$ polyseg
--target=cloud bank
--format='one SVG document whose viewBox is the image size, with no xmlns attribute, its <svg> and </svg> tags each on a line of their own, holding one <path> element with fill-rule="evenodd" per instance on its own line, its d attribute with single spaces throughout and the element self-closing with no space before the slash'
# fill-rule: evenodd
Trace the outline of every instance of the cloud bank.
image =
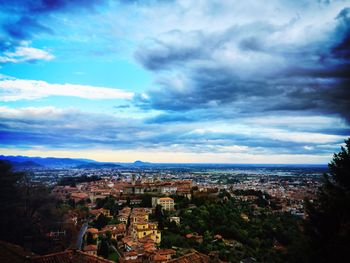
<svg viewBox="0 0 350 263">
<path fill-rule="evenodd" d="M 1 11 L 0 28 L 0 62 L 4 67 L 39 62 L 54 65 L 55 60 L 76 62 L 80 65 L 86 62 L 85 55 L 92 61 L 90 72 L 96 72 L 92 62 L 106 60 L 104 66 L 114 75 L 112 60 L 119 59 L 138 64 L 152 76 L 153 84 L 145 89 L 136 88 L 133 92 L 109 88 L 102 85 L 54 84 L 44 80 L 34 80 L 27 77 L 0 77 L 0 128 L 1 146 L 5 148 L 38 149 L 50 150 L 57 149 L 105 149 L 128 152 L 178 152 L 186 156 L 200 154 L 212 157 L 212 162 L 228 161 L 259 162 L 265 156 L 287 156 L 283 160 L 322 162 L 333 153 L 350 133 L 350 77 L 350 7 L 347 1 L 294 1 L 274 0 L 267 3 L 259 1 L 207 1 L 203 0 L 151 1 L 116 1 L 16 0 L 0 2 Z M 41 105 L 38 101 L 49 96 L 53 101 L 60 96 L 78 97 L 82 99 L 100 101 L 90 108 L 90 104 L 67 108 L 60 107 L 59 102 L 54 105 Z M 90 78 L 78 70 L 74 70 L 75 78 Z M 106 106 L 106 99 L 116 100 L 115 105 Z M 139 78 L 136 73 L 129 78 Z M 117 67 L 114 74 L 119 74 Z"/>
<path fill-rule="evenodd" d="M 131 92 L 128 92 L 118 89 L 90 86 L 86 85 L 66 84 L 51 84 L 44 81 L 15 79 L 3 77 L 4 78 L 0 78 L 0 101 L 4 101 L 33 100 L 53 96 L 64 96 L 77 97 L 87 99 L 131 99 L 135 95 Z"/>
<path fill-rule="evenodd" d="M 209 8 L 212 4 L 205 2 L 194 10 L 186 11 L 179 17 L 185 21 L 195 12 L 193 19 L 204 21 L 211 15 L 217 20 L 213 27 L 209 22 L 196 22 L 197 30 L 190 26 L 179 29 L 172 29 L 148 39 L 135 52 L 136 59 L 147 69 L 155 73 L 155 87 L 147 93 L 148 99 L 139 99 L 140 106 L 167 111 L 189 111 L 195 109 L 205 109 L 206 113 L 210 110 L 215 118 L 223 112 L 227 115 L 250 114 L 255 115 L 258 111 L 267 114 L 282 114 L 287 111 L 297 114 L 330 114 L 340 116 L 348 121 L 350 120 L 349 110 L 350 92 L 348 88 L 350 84 L 348 74 L 350 70 L 349 57 L 350 9 L 340 5 L 340 2 L 325 4 L 313 2 L 308 3 L 300 1 L 290 5 L 282 1 L 275 1 L 275 9 L 248 2 L 246 4 L 216 3 L 218 15 Z M 226 17 L 224 9 L 229 9 L 231 19 Z M 255 12 L 261 10 L 255 17 L 249 17 L 251 12 Z M 253 11 L 248 8 L 250 4 L 254 7 Z M 224 25 L 218 28 L 217 24 Z"/>
</svg>

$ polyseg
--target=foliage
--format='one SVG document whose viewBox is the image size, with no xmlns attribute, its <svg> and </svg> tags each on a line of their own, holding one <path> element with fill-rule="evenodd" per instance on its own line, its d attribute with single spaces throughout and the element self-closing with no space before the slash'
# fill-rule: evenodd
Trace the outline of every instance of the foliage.
<svg viewBox="0 0 350 263">
<path fill-rule="evenodd" d="M 0 239 L 17 244 L 38 253 L 47 253 L 56 251 L 56 249 L 62 249 L 62 247 L 58 248 L 56 243 L 46 235 L 48 232 L 63 229 L 62 219 L 63 214 L 58 205 L 58 201 L 53 198 L 50 194 L 50 189 L 40 185 L 34 185 L 30 182 L 25 173 L 14 173 L 10 164 L 4 161 L 0 161 Z M 68 240 L 65 241 L 69 244 Z"/>
<path fill-rule="evenodd" d="M 158 229 L 163 230 L 164 228 L 164 226 L 166 218 L 162 209 L 162 206 L 161 205 L 157 205 L 155 208 L 154 218 L 158 223 Z"/>
<path fill-rule="evenodd" d="M 97 255 L 101 256 L 105 258 L 108 258 L 109 254 L 109 246 L 107 240 L 104 238 L 102 238 L 100 243 L 98 247 Z"/>
<path fill-rule="evenodd" d="M 89 176 L 83 175 L 79 177 L 63 177 L 58 183 L 58 185 L 65 186 L 70 186 L 75 187 L 76 185 L 77 184 L 85 182 L 91 182 L 100 180 L 102 179 L 96 176 Z"/>
<path fill-rule="evenodd" d="M 302 255 L 306 252 L 307 246 L 305 246 L 306 240 L 299 227 L 300 219 L 289 214 L 279 213 L 273 213 L 267 208 L 259 208 L 259 213 L 252 208 L 251 203 L 237 200 L 224 193 L 221 196 L 229 199 L 225 202 L 218 202 L 212 199 L 201 197 L 194 201 L 200 206 L 190 209 L 188 208 L 180 210 L 181 226 L 169 222 L 167 218 L 162 218 L 165 230 L 162 233 L 162 239 L 161 246 L 168 248 L 173 246 L 185 248 L 194 248 L 204 253 L 208 253 L 212 251 L 218 251 L 221 259 L 227 261 L 236 262 L 248 257 L 252 257 L 257 258 L 259 262 L 296 262 L 306 262 Z M 184 238 L 190 233 L 203 236 L 203 242 L 201 243 L 192 238 Z M 222 239 L 213 238 L 217 233 L 225 239 L 227 243 L 224 243 Z M 242 212 L 249 217 L 248 221 L 242 217 Z M 282 248 L 279 250 L 275 246 Z"/>
<path fill-rule="evenodd" d="M 109 222 L 109 220 L 105 215 L 101 213 L 97 218 L 97 219 L 92 222 L 92 225 L 96 228 L 100 230 L 101 229 L 106 226 Z"/>
<path fill-rule="evenodd" d="M 90 232 L 88 232 L 86 237 L 86 241 L 87 245 L 96 244 L 96 240 L 94 239 L 92 233 Z"/>
<path fill-rule="evenodd" d="M 116 201 L 115 197 L 111 196 L 108 196 L 108 197 L 101 199 L 100 198 L 96 199 L 96 208 L 98 209 L 102 208 L 107 209 L 109 210 L 112 216 L 113 216 L 117 215 L 119 210 L 119 206 L 116 202 Z"/>
<path fill-rule="evenodd" d="M 176 210 L 187 208 L 190 203 L 190 201 L 187 197 L 183 196 L 175 195 L 171 195 L 173 196 L 169 196 L 174 199 L 175 203 L 175 206 Z"/>
<path fill-rule="evenodd" d="M 143 194 L 142 196 L 142 200 L 140 204 L 140 207 L 152 207 L 152 195 L 147 194 Z"/>
<path fill-rule="evenodd" d="M 188 248 L 189 246 L 188 242 L 187 242 L 186 238 L 175 232 L 167 231 L 169 230 L 166 230 L 162 231 L 161 247 L 164 248 L 170 248 L 174 246 L 179 247 L 184 247 Z"/>
<path fill-rule="evenodd" d="M 118 262 L 118 260 L 119 256 L 117 252 L 112 252 L 114 253 L 110 253 L 108 257 L 109 260 L 116 262 Z"/>
<path fill-rule="evenodd" d="M 306 227 L 307 231 L 310 236 L 313 254 L 312 255 L 312 261 L 317 262 L 344 262 L 344 259 L 350 259 L 350 194 L 350 139 L 345 140 L 345 147 L 341 147 L 341 152 L 334 154 L 333 159 L 329 165 L 329 174 L 325 174 L 325 181 L 319 192 L 318 197 L 313 203 L 309 202 L 307 205 L 307 209 L 309 217 L 309 222 Z"/>
</svg>

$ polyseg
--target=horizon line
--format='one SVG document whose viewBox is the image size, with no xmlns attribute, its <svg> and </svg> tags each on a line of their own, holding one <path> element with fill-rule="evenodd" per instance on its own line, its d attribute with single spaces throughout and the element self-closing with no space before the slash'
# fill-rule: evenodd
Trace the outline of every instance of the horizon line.
<svg viewBox="0 0 350 263">
<path fill-rule="evenodd" d="M 63 159 L 82 160 L 91 161 L 99 163 L 125 164 L 133 164 L 137 162 L 140 162 L 146 164 L 150 164 L 171 165 L 257 165 L 255 166 L 262 165 L 296 165 L 300 166 L 305 165 L 311 165 L 316 166 L 314 165 L 323 166 L 328 166 L 328 163 L 230 163 L 226 162 L 224 163 L 206 162 L 153 162 L 140 160 L 136 160 L 132 162 L 109 161 L 98 161 L 94 159 L 87 158 L 81 157 L 82 158 L 68 157 L 60 157 L 50 156 L 46 157 L 40 156 L 15 155 L 5 155 L 1 154 L 0 156 L 9 157 L 17 157 L 38 158 L 47 159 L 52 158 L 59 159 Z"/>
</svg>

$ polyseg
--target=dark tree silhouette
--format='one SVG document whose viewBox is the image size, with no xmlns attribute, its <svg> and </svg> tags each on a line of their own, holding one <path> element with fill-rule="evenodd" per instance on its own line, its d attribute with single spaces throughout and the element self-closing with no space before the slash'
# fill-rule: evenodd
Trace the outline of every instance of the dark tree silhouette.
<svg viewBox="0 0 350 263">
<path fill-rule="evenodd" d="M 307 231 L 310 235 L 312 252 L 311 262 L 344 262 L 350 259 L 350 138 L 345 140 L 346 146 L 342 147 L 339 153 L 334 154 L 333 159 L 329 165 L 329 174 L 325 174 L 325 181 L 319 192 L 317 200 L 313 203 L 308 203 L 307 208 L 309 219 L 307 227 Z"/>
<path fill-rule="evenodd" d="M 18 186 L 19 182 L 23 179 L 23 173 L 15 173 L 12 171 L 12 167 L 10 163 L 5 161 L 0 161 L 0 239 L 5 240 L 11 242 L 18 243 L 22 237 L 22 233 L 21 229 L 13 229 L 13 224 L 19 221 L 18 215 L 19 213 L 18 208 L 21 204 L 22 206 L 21 199 L 22 194 Z"/>
<path fill-rule="evenodd" d="M 104 238 L 103 237 L 98 248 L 97 254 L 100 256 L 105 257 L 103 258 L 108 258 L 109 252 L 109 247 L 106 239 Z"/>
<path fill-rule="evenodd" d="M 86 237 L 86 241 L 87 245 L 97 244 L 96 243 L 96 241 L 95 241 L 91 232 L 88 232 Z"/>
<path fill-rule="evenodd" d="M 99 229 L 99 230 L 101 229 L 108 224 L 109 220 L 104 214 L 100 214 L 97 218 L 93 223 L 95 228 Z"/>
<path fill-rule="evenodd" d="M 49 189 L 39 185 L 32 185 L 28 177 L 23 173 L 14 172 L 10 163 L 4 161 L 0 161 L 0 240 L 2 240 L 20 245 L 37 253 L 46 253 L 55 251 L 57 247 L 52 240 L 45 235 L 50 231 L 56 230 L 61 228 L 62 215 L 58 211 L 55 206 L 57 201 L 49 195 Z"/>
<path fill-rule="evenodd" d="M 164 214 L 162 210 L 162 206 L 161 205 L 157 205 L 155 208 L 155 213 L 154 215 L 157 222 L 158 220 L 158 228 L 161 230 L 165 229 L 164 228 L 164 224 L 166 219 L 165 218 Z"/>
</svg>

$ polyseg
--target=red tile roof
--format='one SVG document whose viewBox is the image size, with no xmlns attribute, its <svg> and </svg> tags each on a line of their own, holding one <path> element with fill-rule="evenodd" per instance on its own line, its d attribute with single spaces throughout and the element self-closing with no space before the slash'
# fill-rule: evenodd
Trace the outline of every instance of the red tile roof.
<svg viewBox="0 0 350 263">
<path fill-rule="evenodd" d="M 106 259 L 105 259 L 79 251 L 68 250 L 66 251 L 57 253 L 49 254 L 49 255 L 33 257 L 29 262 L 38 263 L 110 263 L 114 262 Z"/>
<path fill-rule="evenodd" d="M 181 257 L 167 261 L 169 263 L 209 263 L 209 257 L 196 251 L 187 254 Z"/>
</svg>

